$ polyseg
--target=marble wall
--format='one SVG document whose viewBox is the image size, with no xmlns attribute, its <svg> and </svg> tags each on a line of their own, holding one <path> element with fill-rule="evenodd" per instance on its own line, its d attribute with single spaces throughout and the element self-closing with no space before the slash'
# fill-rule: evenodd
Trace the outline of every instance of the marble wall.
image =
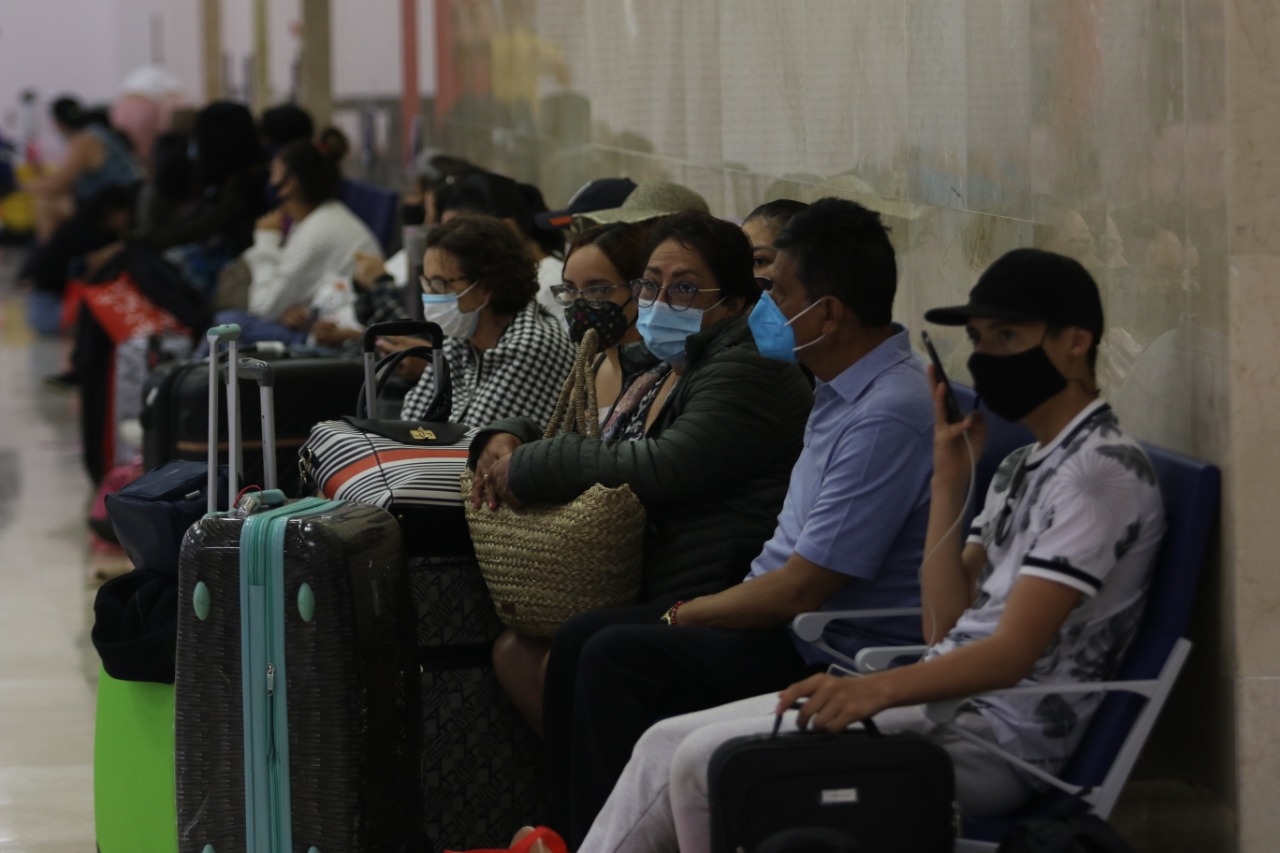
<svg viewBox="0 0 1280 853">
<path fill-rule="evenodd" d="M 1272 140 L 1280 125 L 1280 15 L 1267 0 L 809 0 L 783 3 L 750 0 L 439 0 L 451 65 L 440 79 L 434 144 L 540 185 L 553 207 L 589 178 L 618 175 L 673 179 L 701 191 L 717 214 L 740 218 L 765 199 L 842 194 L 883 212 L 901 257 L 897 318 L 916 329 L 925 307 L 962 299 L 983 266 L 1014 245 L 1036 245 L 1073 255 L 1093 271 L 1103 288 L 1108 324 L 1101 365 L 1104 388 L 1125 421 L 1145 439 L 1223 464 L 1227 479 L 1221 542 L 1207 573 L 1195 626 L 1196 652 L 1144 766 L 1191 783 L 1199 801 L 1221 802 L 1239 824 L 1206 849 L 1273 850 L 1280 837 L 1280 812 L 1267 804 L 1280 779 L 1275 713 L 1280 707 L 1280 622 L 1270 616 L 1280 604 L 1271 513 L 1280 463 L 1280 362 L 1274 332 L 1280 316 L 1280 167 Z M 961 380 L 968 348 L 953 331 L 935 330 Z"/>
</svg>

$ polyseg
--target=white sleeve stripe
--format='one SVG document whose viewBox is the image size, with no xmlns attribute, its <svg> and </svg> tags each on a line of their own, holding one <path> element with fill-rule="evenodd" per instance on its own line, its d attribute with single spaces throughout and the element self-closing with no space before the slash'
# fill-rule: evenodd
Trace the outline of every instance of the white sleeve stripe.
<svg viewBox="0 0 1280 853">
<path fill-rule="evenodd" d="M 1074 575 L 1038 567 L 1024 565 L 1019 574 L 1022 575 L 1036 577 L 1055 582 L 1070 587 L 1079 591 L 1087 597 L 1093 597 L 1099 592 L 1098 587 L 1089 583 Z"/>
</svg>

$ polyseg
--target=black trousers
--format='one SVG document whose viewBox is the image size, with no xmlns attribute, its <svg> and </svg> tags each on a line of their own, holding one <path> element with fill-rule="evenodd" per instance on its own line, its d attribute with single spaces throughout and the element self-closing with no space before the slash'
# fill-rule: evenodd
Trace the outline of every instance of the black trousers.
<svg viewBox="0 0 1280 853">
<path fill-rule="evenodd" d="M 552 811 L 547 823 L 567 837 L 570 849 L 577 849 L 610 794 L 644 731 L 658 720 L 781 689 L 821 668 L 807 665 L 784 628 L 747 631 L 661 624 L 658 620 L 673 602 L 657 603 L 581 614 L 563 625 L 553 639 L 545 682 L 544 721 Z"/>
</svg>

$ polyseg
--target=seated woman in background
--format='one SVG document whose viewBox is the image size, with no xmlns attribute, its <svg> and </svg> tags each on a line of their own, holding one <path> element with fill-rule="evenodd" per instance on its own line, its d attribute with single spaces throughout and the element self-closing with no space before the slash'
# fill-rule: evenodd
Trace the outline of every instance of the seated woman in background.
<svg viewBox="0 0 1280 853">
<path fill-rule="evenodd" d="M 638 327 L 648 350 L 663 362 L 631 379 L 616 402 L 598 440 L 571 433 L 542 441 L 537 426 L 520 418 L 493 423 L 473 442 L 471 463 L 479 475 L 472 503 L 557 504 L 572 500 L 597 482 L 610 487 L 629 485 L 648 511 L 641 599 L 689 598 L 739 583 L 775 526 L 812 402 L 810 386 L 797 366 L 763 358 L 757 351 L 746 320 L 760 293 L 753 279 L 750 243 L 738 227 L 700 212 L 686 211 L 658 221 L 653 227 L 644 276 L 631 284 L 639 309 Z M 506 691 L 529 722 L 541 732 L 542 673 L 549 642 L 505 632 L 494 647 L 495 666 Z"/>
<path fill-rule="evenodd" d="M 424 318 L 441 326 L 446 336 L 444 355 L 451 373 L 452 401 L 449 422 L 480 425 L 505 417 L 528 416 L 543 424 L 551 417 L 562 383 L 574 361 L 575 348 L 562 331 L 558 321 L 534 300 L 538 288 L 534 262 L 518 236 L 500 220 L 486 216 L 458 216 L 432 230 L 427 236 L 422 275 Z M 418 421 L 425 415 L 435 393 L 434 375 L 428 370 L 405 398 L 401 418 Z"/>
<path fill-rule="evenodd" d="M 791 218 L 809 206 L 805 203 L 788 199 L 779 199 L 759 205 L 743 221 L 741 228 L 751 242 L 754 275 L 761 290 L 770 290 L 772 285 L 773 264 L 778 254 L 772 244 Z"/>
<path fill-rule="evenodd" d="M 55 172 L 30 182 L 25 188 L 32 193 L 35 206 L 35 227 L 37 243 L 46 243 L 60 226 L 74 215 L 78 208 L 106 187 L 131 185 L 142 178 L 142 173 L 124 137 L 114 132 L 104 118 L 89 113 L 73 98 L 64 97 L 56 100 L 51 107 L 51 116 L 67 147 L 65 157 Z"/>
<path fill-rule="evenodd" d="M 594 367 L 599 415 L 602 425 L 626 383 L 637 373 L 654 366 L 655 360 L 643 346 L 637 329 L 638 305 L 631 291 L 630 282 L 642 277 L 647 256 L 648 224 L 614 224 L 589 228 L 571 243 L 564 265 L 563 282 L 552 287 L 551 292 L 557 303 L 562 306 L 571 339 L 579 344 L 588 329 L 595 329 L 599 337 L 599 355 Z"/>
</svg>

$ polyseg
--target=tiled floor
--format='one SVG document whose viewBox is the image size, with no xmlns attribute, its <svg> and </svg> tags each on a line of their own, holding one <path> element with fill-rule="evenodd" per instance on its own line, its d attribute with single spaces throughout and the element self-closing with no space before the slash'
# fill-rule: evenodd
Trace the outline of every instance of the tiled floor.
<svg viewBox="0 0 1280 853">
<path fill-rule="evenodd" d="M 20 297 L 12 286 L 13 250 L 0 249 L 0 852 L 89 853 L 94 850 L 92 769 L 96 658 L 87 639 L 95 584 L 84 521 L 91 486 L 80 466 L 74 397 L 44 390 L 40 377 L 57 370 L 66 354 L 64 342 L 32 338 L 24 326 Z"/>
</svg>

